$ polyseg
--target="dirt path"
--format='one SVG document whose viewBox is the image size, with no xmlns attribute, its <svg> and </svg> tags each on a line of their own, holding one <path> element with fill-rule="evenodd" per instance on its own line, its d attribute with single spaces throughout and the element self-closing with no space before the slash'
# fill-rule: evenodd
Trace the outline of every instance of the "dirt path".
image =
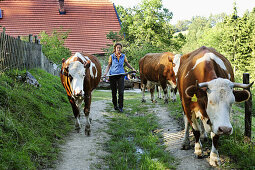
<svg viewBox="0 0 255 170">
<path fill-rule="evenodd" d="M 107 153 L 103 151 L 102 144 L 106 142 L 109 138 L 104 131 L 105 128 L 107 128 L 107 122 L 108 120 L 106 115 L 110 115 L 105 111 L 106 105 L 106 101 L 95 101 L 97 102 L 92 102 L 91 111 L 92 124 L 91 129 L 91 137 L 84 136 L 84 116 L 81 117 L 82 128 L 80 133 L 78 133 L 74 130 L 68 138 L 66 144 L 60 147 L 62 151 L 61 154 L 60 159 L 57 163 L 55 169 L 60 170 L 79 170 L 102 169 L 109 169 L 101 165 L 102 161 L 99 157 Z M 180 150 L 182 139 L 184 134 L 177 122 L 177 121 L 170 117 L 166 107 L 158 106 L 160 105 L 156 104 L 152 107 L 154 113 L 158 115 L 162 129 L 158 129 L 158 133 L 162 133 L 164 137 L 164 143 L 169 151 L 178 159 L 180 163 L 176 169 L 183 170 L 194 170 L 209 169 L 213 169 L 208 163 L 205 159 L 199 159 L 195 158 L 193 153 L 193 149 L 189 150 Z M 99 164 L 101 167 L 94 166 Z"/>
<path fill-rule="evenodd" d="M 101 162 L 100 156 L 107 154 L 103 151 L 102 144 L 108 140 L 108 136 L 104 131 L 107 126 L 107 118 L 105 115 L 109 114 L 105 111 L 106 105 L 106 101 L 96 101 L 92 103 L 91 108 L 91 112 L 90 114 L 92 119 L 91 130 L 91 136 L 88 137 L 84 135 L 85 116 L 81 114 L 81 123 L 82 127 L 81 128 L 80 133 L 78 133 L 74 130 L 68 138 L 66 144 L 61 147 L 62 152 L 61 153 L 60 160 L 58 161 L 55 170 L 81 170 L 98 169 L 94 166 Z M 108 167 L 100 167 L 106 169 Z"/>
<path fill-rule="evenodd" d="M 169 112 L 166 107 L 159 106 L 157 103 L 153 109 L 155 113 L 159 118 L 160 123 L 162 127 L 162 128 L 157 131 L 158 133 L 162 133 L 164 137 L 164 143 L 167 147 L 167 151 L 168 149 L 172 154 L 172 155 L 178 159 L 180 164 L 178 165 L 177 170 L 201 170 L 207 169 L 205 170 L 212 169 L 216 169 L 211 167 L 207 161 L 207 159 L 199 159 L 195 158 L 193 151 L 194 152 L 193 146 L 191 150 L 181 150 L 181 145 L 184 135 L 184 131 L 178 124 L 176 120 L 169 116 Z"/>
</svg>

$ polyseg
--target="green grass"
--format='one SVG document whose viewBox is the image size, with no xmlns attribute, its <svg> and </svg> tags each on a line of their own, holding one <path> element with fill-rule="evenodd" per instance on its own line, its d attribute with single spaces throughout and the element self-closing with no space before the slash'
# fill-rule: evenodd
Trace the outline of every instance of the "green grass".
<svg viewBox="0 0 255 170">
<path fill-rule="evenodd" d="M 113 117 L 111 119 L 108 124 L 109 128 L 108 127 L 107 133 L 111 136 L 110 140 L 106 142 L 105 146 L 106 150 L 109 154 L 104 157 L 105 162 L 110 169 L 175 169 L 175 161 L 173 157 L 169 153 L 164 150 L 165 148 L 160 141 L 160 136 L 155 135 L 152 131 L 159 127 L 156 115 L 151 113 L 148 106 L 151 104 L 141 103 L 141 94 L 125 92 L 124 108 L 124 113 L 118 113 L 115 111 L 113 111 L 111 102 L 109 99 L 107 111 L 112 113 Z M 99 91 L 94 93 L 94 98 L 97 98 Z M 106 99 L 107 98 L 111 97 L 110 91 Z M 100 91 L 100 96 L 106 96 L 106 93 L 102 95 Z"/>
<path fill-rule="evenodd" d="M 51 166 L 52 162 L 58 157 L 58 149 L 56 145 L 62 142 L 63 137 L 74 126 L 71 124 L 72 112 L 70 105 L 67 100 L 66 93 L 60 81 L 60 78 L 51 75 L 41 70 L 34 69 L 28 71 L 39 81 L 40 87 L 34 87 L 18 80 L 16 76 L 20 75 L 24 77 L 26 71 L 12 71 L 0 74 L 0 169 L 41 169 Z"/>
<path fill-rule="evenodd" d="M 233 122 L 232 124 L 234 129 L 233 130 L 233 134 L 230 136 L 222 136 L 220 139 L 219 153 L 227 157 L 227 159 L 223 167 L 231 168 L 244 169 L 255 169 L 255 137 L 255 128 L 254 124 L 255 120 L 255 117 L 252 118 L 252 135 L 251 142 L 246 142 L 244 135 L 245 128 L 244 127 L 245 122 L 244 121 L 245 114 L 244 111 L 244 107 L 240 107 L 240 104 L 233 106 L 234 113 L 232 117 Z"/>
</svg>

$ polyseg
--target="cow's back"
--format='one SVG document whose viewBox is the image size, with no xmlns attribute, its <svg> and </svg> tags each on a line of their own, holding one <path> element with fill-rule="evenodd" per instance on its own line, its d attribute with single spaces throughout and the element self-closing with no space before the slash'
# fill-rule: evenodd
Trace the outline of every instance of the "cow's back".
<svg viewBox="0 0 255 170">
<path fill-rule="evenodd" d="M 95 56 L 88 54 L 83 54 L 83 56 L 87 56 L 91 61 L 90 66 L 87 70 L 86 68 L 86 74 L 84 83 L 84 87 L 85 91 L 90 90 L 91 90 L 95 89 L 98 85 L 100 81 L 101 77 L 101 65 L 99 61 Z M 95 64 L 95 68 L 94 66 Z"/>
<path fill-rule="evenodd" d="M 233 83 L 234 79 L 234 75 L 232 67 L 230 62 L 222 55 L 212 48 L 208 48 L 204 46 L 190 53 L 186 54 L 182 56 L 180 61 L 180 65 L 177 76 L 177 82 L 178 90 L 180 94 L 180 96 L 184 95 L 185 91 L 186 88 L 191 85 L 195 85 L 196 81 L 199 83 L 204 82 L 206 82 L 219 77 L 231 80 Z M 224 67 L 218 63 L 212 60 L 204 61 L 201 59 L 206 53 L 213 54 L 218 58 L 221 63 L 220 64 L 224 64 L 225 69 L 221 69 Z"/>
<path fill-rule="evenodd" d="M 142 58 L 140 59 L 139 64 L 140 73 L 141 79 L 146 79 L 146 80 L 158 82 L 159 81 L 161 77 L 163 77 L 167 78 L 167 74 L 171 73 L 170 72 L 170 64 L 169 57 L 173 57 L 174 56 L 173 54 L 169 52 L 164 52 L 166 53 L 151 53 L 147 54 Z"/>
</svg>

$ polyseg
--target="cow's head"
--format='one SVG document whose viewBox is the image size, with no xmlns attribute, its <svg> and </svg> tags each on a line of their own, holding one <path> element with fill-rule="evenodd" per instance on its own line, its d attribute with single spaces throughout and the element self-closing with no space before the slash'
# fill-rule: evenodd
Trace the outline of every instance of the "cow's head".
<svg viewBox="0 0 255 170">
<path fill-rule="evenodd" d="M 173 63 L 174 67 L 173 68 L 175 75 L 177 78 L 177 74 L 179 69 L 180 64 L 181 54 L 177 54 L 174 56 Z"/>
<path fill-rule="evenodd" d="M 197 85 L 193 85 L 188 87 L 185 92 L 188 97 L 192 98 L 195 93 L 199 101 L 197 102 L 206 101 L 205 105 L 205 109 L 207 114 L 209 118 L 207 122 L 211 127 L 212 132 L 219 135 L 224 134 L 228 135 L 232 134 L 232 126 L 230 122 L 230 114 L 232 105 L 235 101 L 237 102 L 241 102 L 249 99 L 250 95 L 249 91 L 245 90 L 241 90 L 237 91 L 232 89 L 235 87 L 248 88 L 254 83 L 247 84 L 234 83 L 227 79 L 219 78 L 212 80 L 208 82 L 200 83 Z"/>
<path fill-rule="evenodd" d="M 83 86 L 86 70 L 87 67 L 89 67 L 90 62 L 84 63 L 84 64 L 79 61 L 74 61 L 69 64 L 68 72 L 69 70 L 69 75 L 71 79 L 71 84 L 70 84 L 72 91 L 72 97 L 76 98 L 83 97 L 84 95 Z"/>
<path fill-rule="evenodd" d="M 170 63 L 168 66 L 169 67 L 167 77 L 168 82 L 171 86 L 172 88 L 176 88 L 176 75 L 174 71 L 175 63 L 173 62 L 174 60 L 174 56 L 168 56 L 168 59 Z"/>
</svg>

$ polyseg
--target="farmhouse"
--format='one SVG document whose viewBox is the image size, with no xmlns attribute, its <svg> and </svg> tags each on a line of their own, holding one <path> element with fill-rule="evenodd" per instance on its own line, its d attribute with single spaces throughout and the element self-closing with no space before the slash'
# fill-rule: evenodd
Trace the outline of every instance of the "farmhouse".
<svg viewBox="0 0 255 170">
<path fill-rule="evenodd" d="M 35 0 L 4 0 L 0 2 L 0 26 L 5 27 L 6 29 L 6 33 L 14 37 L 21 36 L 26 36 L 30 34 L 37 35 L 42 31 L 46 31 L 49 35 L 54 30 L 59 30 L 61 27 L 61 31 L 69 32 L 69 35 L 65 42 L 65 46 L 69 48 L 73 54 L 78 51 L 93 54 L 102 54 L 104 53 L 102 49 L 108 47 L 105 45 L 113 43 L 105 37 L 110 31 L 119 32 L 121 27 L 120 26 L 116 9 L 113 3 L 109 0 Z"/>
</svg>

